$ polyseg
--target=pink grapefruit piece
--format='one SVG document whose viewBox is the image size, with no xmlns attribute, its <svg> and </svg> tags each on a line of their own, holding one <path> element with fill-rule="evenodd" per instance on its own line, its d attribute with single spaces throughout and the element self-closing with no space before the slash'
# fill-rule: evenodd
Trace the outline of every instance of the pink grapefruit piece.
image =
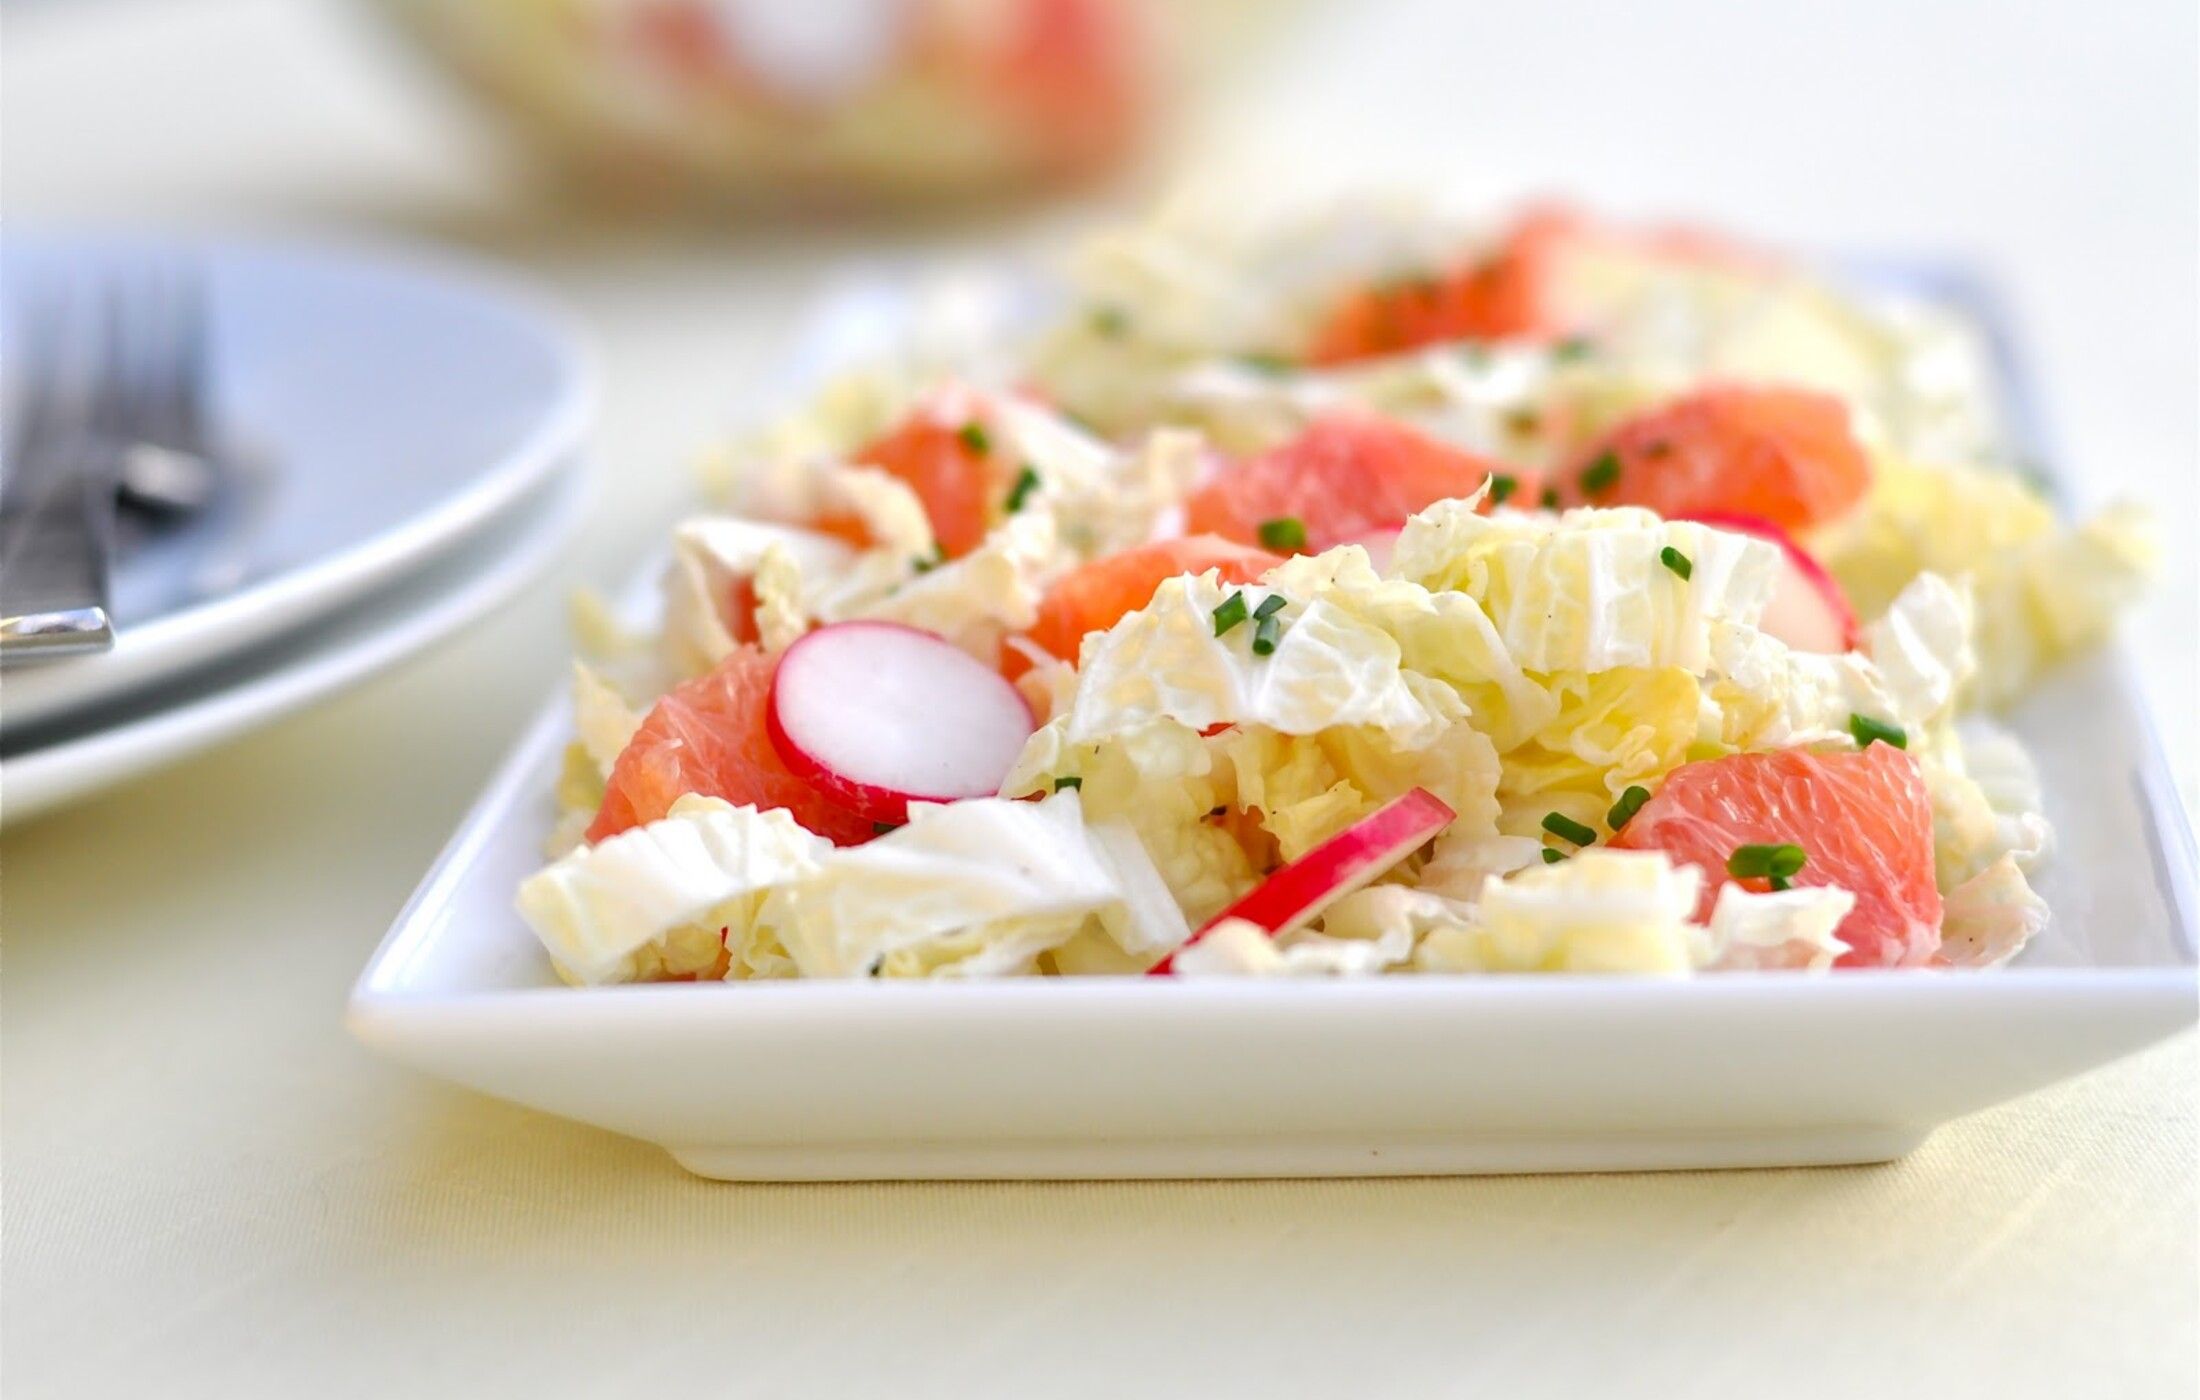
<svg viewBox="0 0 2200 1400">
<path fill-rule="evenodd" d="M 1928 964 L 1939 947 L 1942 900 L 1935 881 L 1931 803 L 1915 757 L 1888 744 L 1876 743 L 1855 751 L 1786 750 L 1736 754 L 1679 766 L 1610 841 L 1613 848 L 1664 851 L 1676 862 L 1697 865 L 1705 877 L 1697 918 L 1708 920 L 1719 888 L 1731 881 L 1727 863 L 1742 846 L 1793 844 L 1803 849 L 1806 861 L 1792 883 L 1797 886 L 1837 886 L 1855 896 L 1855 906 L 1836 932 L 1848 946 L 1837 967 L 1902 967 Z M 1741 879 L 1746 888 L 1766 890 L 1765 879 Z"/>
</svg>

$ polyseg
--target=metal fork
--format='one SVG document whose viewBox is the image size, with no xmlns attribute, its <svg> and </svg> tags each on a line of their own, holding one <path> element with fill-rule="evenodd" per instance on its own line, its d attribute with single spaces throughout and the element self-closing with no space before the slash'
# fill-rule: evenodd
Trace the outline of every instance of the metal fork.
<svg viewBox="0 0 2200 1400">
<path fill-rule="evenodd" d="M 199 276 L 189 267 L 157 265 L 143 270 L 125 295 L 111 299 L 108 378 L 118 388 L 110 406 L 119 416 L 101 427 L 121 448 L 116 485 L 120 505 L 158 522 L 172 521 L 201 511 L 213 502 L 221 488 L 222 472 L 208 418 L 209 345 L 205 292 Z"/>
<path fill-rule="evenodd" d="M 0 659 L 11 661 L 102 651 L 113 644 L 108 573 L 114 522 L 112 454 L 101 446 L 93 425 L 116 412 L 114 404 L 101 402 L 96 324 L 89 326 L 66 288 L 21 310 L 9 355 L 18 363 L 17 423 L 0 470 Z"/>
<path fill-rule="evenodd" d="M 250 570 L 249 533 L 264 509 L 265 485 L 260 472 L 227 467 L 211 419 L 208 309 L 202 279 L 188 263 L 128 263 L 96 275 L 61 276 L 17 319 L 17 429 L 9 443 L 0 503 L 0 654 L 10 661 L 102 649 L 112 642 L 107 565 L 116 545 L 118 501 L 127 540 L 222 504 L 182 590 L 187 599 L 227 592 Z"/>
</svg>

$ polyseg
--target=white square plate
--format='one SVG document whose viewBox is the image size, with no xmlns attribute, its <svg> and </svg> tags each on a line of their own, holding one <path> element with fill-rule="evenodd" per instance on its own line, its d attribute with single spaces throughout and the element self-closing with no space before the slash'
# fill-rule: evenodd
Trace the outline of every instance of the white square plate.
<svg viewBox="0 0 2200 1400">
<path fill-rule="evenodd" d="M 1998 971 L 1724 974 L 1696 979 L 1399 977 L 1318 983 L 1072 979 L 974 983 L 814 982 L 564 988 L 512 908 L 513 889 L 536 867 L 569 714 L 555 702 L 526 734 L 385 938 L 353 992 L 348 1022 L 362 1041 L 400 1061 L 501 1097 L 662 1144 L 695 1173 L 735 1179 L 1364 1175 L 1789 1165 L 1883 1160 L 1911 1150 L 1938 1124 L 2128 1054 L 2195 1021 L 2193 839 L 2124 666 L 2107 654 L 2057 674 L 2011 720 L 2038 756 L 2061 846 L 2040 884 L 2055 921 L 2016 966 Z M 1960 277 L 1911 271 L 1902 280 L 1965 303 L 1993 335 L 1992 306 Z M 819 327 L 850 326 L 878 301 L 875 282 L 825 308 Z M 1997 335 L 2015 420 L 2029 408 Z M 807 368 L 831 362 L 812 337 Z"/>
</svg>

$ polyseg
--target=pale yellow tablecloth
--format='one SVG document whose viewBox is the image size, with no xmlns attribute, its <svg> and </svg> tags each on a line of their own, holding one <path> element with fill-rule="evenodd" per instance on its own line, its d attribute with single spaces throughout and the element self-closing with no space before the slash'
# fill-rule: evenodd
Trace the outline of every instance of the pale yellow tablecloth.
<svg viewBox="0 0 2200 1400">
<path fill-rule="evenodd" d="M 823 268 L 882 239 L 866 231 L 621 233 L 512 215 L 434 91 L 384 60 L 356 12 L 277 0 L 13 7 L 1 51 L 6 216 L 100 216 L 452 239 L 529 265 L 579 307 L 607 352 L 602 510 L 558 578 L 475 634 L 303 718 L 18 832 L 1 842 L 0 1383 L 11 1397 L 334 1395 L 1904 1395 L 2190 1397 L 2196 1386 L 2195 1044 L 2192 1038 L 1945 1130 L 1906 1163 L 1865 1170 L 1306 1184 L 738 1187 L 689 1180 L 655 1150 L 431 1084 L 371 1060 L 337 1026 L 349 980 L 559 662 L 562 587 L 621 577 L 685 494 L 684 455 L 722 422 Z M 1333 175 L 1361 158 L 1495 196 L 1564 184 L 1631 206 L 1697 209 L 1817 245 L 1953 247 L 1990 254 L 2020 290 L 2076 463 L 2089 484 L 2147 492 L 2180 529 L 2193 521 L 2196 182 L 2191 6 L 1933 7 L 1878 1 L 1841 8 L 1600 5 L 1333 7 L 1209 114 L 1201 148 Z M 2147 616 L 2146 678 L 2192 797 L 2195 598 L 2189 549 Z M 1000 237 L 1031 238 L 1050 216 L 1029 215 Z M 893 246 L 945 246 L 947 228 Z"/>
</svg>

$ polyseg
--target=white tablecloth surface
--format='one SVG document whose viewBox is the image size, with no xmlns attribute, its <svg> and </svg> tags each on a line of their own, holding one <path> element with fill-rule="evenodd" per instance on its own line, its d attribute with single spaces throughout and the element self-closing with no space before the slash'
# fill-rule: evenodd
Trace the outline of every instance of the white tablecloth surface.
<svg viewBox="0 0 2200 1400">
<path fill-rule="evenodd" d="M 729 1186 L 690 1180 L 654 1149 L 436 1085 L 373 1061 L 337 1024 L 348 982 L 560 661 L 563 588 L 622 577 L 687 493 L 687 454 L 723 423 L 812 286 L 842 254 L 949 246 L 977 229 L 631 231 L 518 211 L 450 102 L 388 52 L 362 10 L 281 0 L 121 1 L 11 7 L 0 52 L 5 214 L 442 239 L 525 264 L 580 310 L 606 352 L 601 508 L 556 579 L 473 634 L 302 718 L 16 832 L 0 843 L 5 959 L 0 1022 L 0 1381 L 9 1396 L 1478 1394 L 2191 1396 L 2199 1300 L 2193 1038 L 1946 1129 L 1904 1163 L 1865 1169 L 1653 1176 L 1273 1184 Z M 1693 210 L 1808 246 L 1951 249 L 1984 257 L 2017 292 L 2083 493 L 2139 492 L 2156 501 L 2182 548 L 2142 620 L 2142 665 L 2189 803 L 2194 793 L 2195 166 L 2195 14 L 2190 3 L 1646 5 L 1571 0 L 1542 6 L 1331 5 L 1208 101 L 1192 149 L 1221 162 L 1336 178 L 1359 169 L 1501 197 L 1559 187 L 1623 209 Z M 1065 214 L 1020 215 L 982 236 L 1029 242 Z"/>
</svg>

